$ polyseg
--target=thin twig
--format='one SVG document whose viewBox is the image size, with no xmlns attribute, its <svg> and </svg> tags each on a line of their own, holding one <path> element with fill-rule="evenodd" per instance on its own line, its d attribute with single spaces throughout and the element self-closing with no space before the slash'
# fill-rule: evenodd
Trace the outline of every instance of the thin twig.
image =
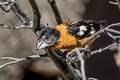
<svg viewBox="0 0 120 80">
<path fill-rule="evenodd" d="M 112 39 L 115 43 L 118 43 L 118 41 L 112 34 L 105 30 L 104 31 L 105 35 L 106 35 Z"/>
<path fill-rule="evenodd" d="M 93 78 L 88 78 L 88 80 L 97 80 L 99 79 Z"/>
<path fill-rule="evenodd" d="M 4 24 L 0 24 L 0 28 L 1 27 L 9 29 L 17 30 L 25 28 L 30 29 L 32 29 L 33 24 L 31 22 L 31 25 L 27 26 L 26 25 L 22 25 L 18 27 L 10 26 Z"/>
<path fill-rule="evenodd" d="M 88 80 L 86 79 L 85 70 L 85 61 L 83 57 L 84 52 L 80 53 L 79 51 L 79 53 L 77 52 L 78 57 L 80 61 L 80 67 L 81 65 L 80 69 L 82 74 L 82 80 Z"/>
<path fill-rule="evenodd" d="M 16 0 L 9 0 L 9 1 L 0 0 L 0 2 L 2 5 L 0 5 L 0 7 L 3 11 L 8 12 L 10 11 L 13 6 L 15 4 Z M 4 4 L 4 3 L 8 3 L 8 4 Z M 3 7 L 5 5 L 6 6 L 6 8 L 5 7 Z M 4 4 L 4 5 L 3 4 Z"/>
<path fill-rule="evenodd" d="M 84 48 L 87 43 L 88 45 L 88 42 L 92 40 L 99 35 L 102 35 L 100 34 L 105 32 L 104 31 L 112 32 L 113 33 L 120 34 L 120 32 L 116 30 L 112 29 L 108 29 L 114 26 L 120 26 L 120 23 L 113 23 L 115 24 L 111 24 L 106 27 L 107 28 L 102 29 L 99 31 L 95 33 L 95 34 L 88 38 L 88 40 L 87 40 L 84 42 L 83 42 L 81 47 Z"/>
<path fill-rule="evenodd" d="M 114 36 L 117 40 L 118 38 L 119 40 L 120 36 Z"/>
<path fill-rule="evenodd" d="M 79 68 L 76 68 L 76 66 L 73 66 L 73 63 L 69 63 L 71 62 L 67 59 L 66 58 L 66 63 L 69 69 L 70 72 L 71 70 L 71 72 L 74 77 L 72 80 L 81 80 L 82 76 L 82 74 Z"/>
<path fill-rule="evenodd" d="M 112 29 L 106 29 L 106 31 L 113 33 L 120 34 L 120 31 L 119 31 Z"/>
<path fill-rule="evenodd" d="M 29 26 L 31 21 L 30 20 L 27 16 L 22 10 L 16 2 L 13 7 L 11 9 L 16 15 L 19 19 L 24 25 Z"/>
<path fill-rule="evenodd" d="M 120 1 L 118 0 L 116 0 L 116 2 L 109 1 L 109 3 L 113 4 L 118 6 L 118 7 L 120 11 Z"/>
<path fill-rule="evenodd" d="M 81 48 L 76 48 L 71 51 L 68 53 L 67 52 L 66 58 L 69 59 L 70 57 L 69 56 L 76 51 L 81 51 L 92 52 L 88 49 L 84 48 L 80 47 Z"/>
<path fill-rule="evenodd" d="M 4 5 L 8 5 L 10 3 L 6 2 L 0 2 L 0 6 Z"/>
<path fill-rule="evenodd" d="M 86 75 L 85 75 L 85 69 L 84 69 L 85 68 L 85 60 L 86 58 L 84 58 L 84 56 L 85 55 L 84 52 L 90 52 L 90 50 L 85 48 L 75 48 L 75 49 L 69 52 L 68 52 L 68 54 L 66 55 L 67 60 L 70 66 L 70 64 L 74 64 L 74 62 L 76 62 L 77 59 L 78 62 L 80 62 L 80 71 L 79 72 L 77 70 L 74 70 L 76 75 L 77 74 L 82 80 L 87 80 Z M 74 52 L 76 52 L 77 53 L 76 58 L 72 59 L 76 61 L 71 61 L 72 58 L 75 57 L 75 56 L 71 56 L 74 55 Z M 73 69 L 75 69 L 74 67 Z M 76 58 L 78 58 L 76 59 Z"/>
<path fill-rule="evenodd" d="M 13 10 L 11 11 L 15 13 L 15 14 L 23 24 L 24 26 L 28 26 L 32 27 L 33 26 L 32 23 L 34 22 L 30 21 L 30 20 L 27 16 L 22 10 L 16 2 L 16 0 L 10 0 L 9 2 L 8 0 L 8 5 L 5 4 L 5 6 L 8 8 L 6 9 L 2 6 L 0 6 L 0 8 L 6 12 L 10 12 L 8 11 Z M 2 0 L 1 0 L 2 2 L 1 3 L 5 2 Z M 22 27 L 22 26 L 21 25 L 21 27 Z"/>
<path fill-rule="evenodd" d="M 120 23 L 113 23 L 115 24 L 111 24 L 106 27 L 106 29 L 108 29 L 112 27 L 119 26 L 120 26 Z"/>
<path fill-rule="evenodd" d="M 3 8 L 5 7 L 0 6 L 2 10 L 6 11 L 4 12 L 9 12 L 11 10 L 14 12 L 19 19 L 25 26 L 30 26 L 28 27 L 32 28 L 33 32 L 38 36 L 37 31 L 39 31 L 41 29 L 40 25 L 40 21 L 41 15 L 39 11 L 38 7 L 35 1 L 36 0 L 28 0 L 32 8 L 34 16 L 34 21 L 35 22 L 31 21 L 30 20 L 26 15 L 15 1 L 12 3 L 14 4 L 10 3 L 8 4 L 11 5 L 10 8 L 6 10 L 6 9 Z M 20 26 L 19 29 L 24 28 L 23 27 L 23 26 Z M 6 5 L 7 7 L 9 6 L 7 5 Z M 3 1 L 4 0 L 2 0 L 2 1 Z M 12 27 L 11 26 L 11 28 L 12 28 Z M 16 29 L 17 29 L 17 28 L 16 27 Z M 21 27 L 21 28 L 20 28 L 20 27 Z"/>
<path fill-rule="evenodd" d="M 109 1 L 109 3 L 114 5 L 118 5 L 118 3 L 117 2 Z"/>
<path fill-rule="evenodd" d="M 66 80 L 80 80 L 78 76 L 77 77 L 74 71 L 71 71 L 70 67 L 69 67 L 68 63 L 65 62 L 67 61 L 63 61 L 63 60 L 59 58 L 55 55 L 53 54 L 57 54 L 56 51 L 47 50 L 48 55 L 52 58 L 53 61 L 60 71 L 62 75 L 65 79 Z M 63 53 L 61 52 L 61 54 L 65 54 Z"/>
<path fill-rule="evenodd" d="M 56 4 L 56 1 L 54 0 L 48 0 L 48 4 L 49 3 L 51 7 L 53 12 L 54 12 L 55 18 L 58 24 L 64 23 L 63 22 L 63 21 L 60 13 Z"/>
<path fill-rule="evenodd" d="M 118 0 L 116 0 L 116 1 L 118 5 L 119 10 L 120 12 L 120 1 Z"/>
<path fill-rule="evenodd" d="M 87 43 L 88 45 L 88 42 L 92 40 L 96 37 L 102 33 L 103 33 L 103 30 L 101 30 L 97 32 L 86 40 L 87 41 L 83 42 L 81 47 L 84 48 Z"/>
<path fill-rule="evenodd" d="M 37 54 L 39 55 L 34 55 L 25 57 L 23 58 L 19 58 L 7 57 L 1 57 L 0 59 L 5 60 L 14 60 L 7 63 L 0 65 L 0 69 L 5 67 L 9 65 L 15 64 L 21 62 L 33 59 L 36 59 L 42 57 L 46 57 L 48 55 L 44 54 Z"/>
<path fill-rule="evenodd" d="M 106 50 L 111 48 L 111 47 L 118 45 L 117 43 L 111 44 L 107 46 L 105 48 L 100 48 L 100 49 L 91 52 L 91 55 L 96 54 L 96 53 L 100 53 Z M 120 44 L 119 45 L 120 45 Z"/>
</svg>

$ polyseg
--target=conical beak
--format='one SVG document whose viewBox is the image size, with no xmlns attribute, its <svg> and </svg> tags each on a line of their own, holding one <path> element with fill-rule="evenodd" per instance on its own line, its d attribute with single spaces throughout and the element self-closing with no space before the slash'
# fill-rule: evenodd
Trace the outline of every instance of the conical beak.
<svg viewBox="0 0 120 80">
<path fill-rule="evenodd" d="M 47 44 L 42 41 L 39 42 L 39 39 L 36 46 L 36 50 L 44 49 L 44 48 L 48 47 L 48 44 Z"/>
</svg>

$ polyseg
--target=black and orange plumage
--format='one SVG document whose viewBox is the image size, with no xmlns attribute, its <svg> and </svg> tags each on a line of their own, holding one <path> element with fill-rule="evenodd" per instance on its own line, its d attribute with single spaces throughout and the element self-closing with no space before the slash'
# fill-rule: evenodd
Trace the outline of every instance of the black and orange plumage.
<svg viewBox="0 0 120 80">
<path fill-rule="evenodd" d="M 69 50 L 73 50 L 74 48 L 81 47 L 82 43 L 85 41 L 92 35 L 101 29 L 102 25 L 98 22 L 96 22 L 92 20 L 83 20 L 85 21 L 71 22 L 67 22 L 60 25 L 56 26 L 56 28 L 46 27 L 44 28 L 40 31 L 37 45 L 36 49 L 38 50 L 39 49 L 47 48 L 53 50 L 65 49 Z M 95 40 L 93 40 L 87 44 L 86 47 L 86 48 L 90 47 L 88 46 Z"/>
</svg>

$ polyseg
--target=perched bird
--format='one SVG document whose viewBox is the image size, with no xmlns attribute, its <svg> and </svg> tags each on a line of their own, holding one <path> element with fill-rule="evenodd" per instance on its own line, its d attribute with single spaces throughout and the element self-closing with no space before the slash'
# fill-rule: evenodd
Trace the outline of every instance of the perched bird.
<svg viewBox="0 0 120 80">
<path fill-rule="evenodd" d="M 84 41 L 85 41 L 92 35 L 101 29 L 102 26 L 103 25 L 98 22 L 96 22 L 92 20 L 82 20 L 84 21 L 73 22 L 75 21 L 71 22 L 68 22 L 61 24 L 57 26 L 55 27 L 57 28 L 45 27 L 40 31 L 37 43 L 36 50 L 42 49 L 45 48 L 53 50 L 65 49 L 69 50 L 73 50 L 73 49 L 81 46 Z M 89 42 L 86 46 L 86 48 L 90 47 L 88 46 L 94 41 Z"/>
</svg>

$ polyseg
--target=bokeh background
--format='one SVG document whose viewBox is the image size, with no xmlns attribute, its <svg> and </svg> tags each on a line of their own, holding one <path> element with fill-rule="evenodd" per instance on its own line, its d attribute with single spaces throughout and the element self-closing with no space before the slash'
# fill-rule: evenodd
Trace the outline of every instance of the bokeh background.
<svg viewBox="0 0 120 80">
<path fill-rule="evenodd" d="M 68 19 L 76 21 L 80 20 L 89 19 L 95 20 L 98 21 L 106 20 L 107 24 L 119 22 L 120 20 L 120 13 L 118 7 L 114 5 L 107 3 L 110 1 L 108 0 L 56 0 L 56 1 L 64 22 L 68 20 Z M 59 71 L 54 64 L 51 59 L 47 58 L 42 58 L 34 60 L 33 60 L 20 63 L 8 66 L 2 69 L 0 69 L 0 80 L 62 80 L 61 76 L 59 72 Z M 0 57 L 4 56 L 17 57 L 22 57 L 29 56 L 33 54 L 37 54 L 45 52 L 43 51 L 35 51 L 35 47 L 37 39 L 37 38 L 34 33 L 30 30 L 29 29 L 13 30 L 3 29 L 1 26 L 0 31 Z M 120 73 L 118 68 L 115 64 L 113 52 L 114 54 L 116 52 L 108 50 L 98 54 L 94 55 L 86 61 L 86 69 L 87 73 L 86 73 L 88 77 L 93 77 L 97 78 L 101 80 L 120 80 Z M 48 0 L 36 0 L 37 3 L 39 7 L 39 9 L 42 15 L 41 22 L 42 23 L 48 23 L 51 27 L 55 27 L 57 25 L 54 16 L 50 7 L 47 1 Z M 21 24 L 19 20 L 17 18 L 12 12 L 8 13 L 6 13 L 1 10 L 0 11 L 0 24 L 5 24 L 13 26 L 18 26 Z M 112 41 L 111 39 L 104 35 L 103 35 L 93 43 L 92 48 L 94 50 L 99 48 L 104 47 L 111 43 Z M 21 7 L 30 19 L 33 19 L 33 16 L 31 8 L 27 0 L 19 0 L 17 1 Z M 0 64 L 2 64 L 8 61 L 4 61 L 0 60 Z"/>
</svg>

